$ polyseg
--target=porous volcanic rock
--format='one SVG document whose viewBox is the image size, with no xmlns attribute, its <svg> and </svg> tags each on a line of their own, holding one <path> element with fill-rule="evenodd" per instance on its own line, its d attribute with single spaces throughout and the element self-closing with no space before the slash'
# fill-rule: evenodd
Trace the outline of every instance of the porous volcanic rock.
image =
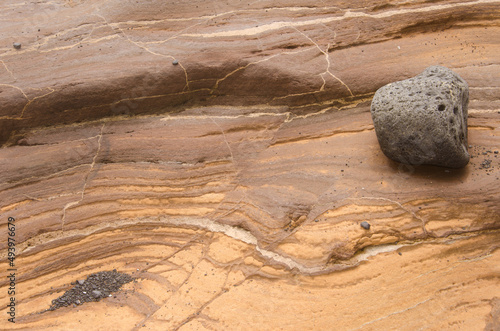
<svg viewBox="0 0 500 331">
<path fill-rule="evenodd" d="M 431 66 L 420 74 L 412 78 L 388 84 L 377 90 L 371 105 L 371 112 L 378 140 L 381 148 L 386 156 L 396 161 L 413 165 L 429 164 L 454 168 L 464 167 L 469 161 L 470 156 L 468 152 L 467 137 L 467 125 L 469 96 L 468 85 L 460 76 L 449 69 L 441 66 Z"/>
</svg>

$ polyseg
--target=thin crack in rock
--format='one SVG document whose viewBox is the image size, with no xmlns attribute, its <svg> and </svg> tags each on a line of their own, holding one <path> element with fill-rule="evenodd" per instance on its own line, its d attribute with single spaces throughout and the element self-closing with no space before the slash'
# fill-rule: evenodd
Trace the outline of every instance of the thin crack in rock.
<svg viewBox="0 0 500 331">
<path fill-rule="evenodd" d="M 64 228 L 66 215 L 66 210 L 69 208 L 77 205 L 83 200 L 89 177 L 95 165 L 96 160 L 99 154 L 101 148 L 101 144 L 103 135 L 103 132 L 105 125 L 104 123 L 101 128 L 100 133 L 97 137 L 98 139 L 98 147 L 96 152 L 93 158 L 93 160 L 90 166 L 90 168 L 85 178 L 83 186 L 81 192 L 80 190 L 81 195 L 79 200 L 77 201 L 71 202 L 65 205 L 62 212 L 63 212 L 61 223 L 61 231 L 64 232 Z"/>
</svg>

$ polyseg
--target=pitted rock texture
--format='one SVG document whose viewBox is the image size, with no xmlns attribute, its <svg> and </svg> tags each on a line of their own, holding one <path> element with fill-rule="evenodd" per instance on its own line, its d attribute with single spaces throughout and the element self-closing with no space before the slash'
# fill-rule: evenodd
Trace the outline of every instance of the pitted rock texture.
<svg viewBox="0 0 500 331">
<path fill-rule="evenodd" d="M 0 317 L 0 330 L 340 330 L 481 330 L 497 327 L 500 253 L 500 112 L 500 0 L 332 1 L 292 0 L 234 1 L 0 0 L 0 196 Z M 406 165 L 389 160 L 380 150 L 369 109 L 376 90 L 389 83 L 409 78 L 436 64 L 449 67 L 470 84 L 469 122 L 470 166 L 458 169 Z M 134 278 L 110 297 L 46 312 L 48 306 L 72 288 L 71 283 L 113 268 Z M 7 217 L 16 218 L 16 324 L 6 322 L 8 294 Z"/>
<path fill-rule="evenodd" d="M 422 73 L 413 78 L 388 84 L 377 90 L 371 105 L 371 113 L 380 146 L 385 155 L 393 160 L 407 164 L 416 165 L 428 164 L 456 168 L 464 167 L 469 161 L 467 137 L 467 128 L 469 93 L 467 83 L 458 75 L 449 69 L 441 66 L 431 66 Z"/>
</svg>

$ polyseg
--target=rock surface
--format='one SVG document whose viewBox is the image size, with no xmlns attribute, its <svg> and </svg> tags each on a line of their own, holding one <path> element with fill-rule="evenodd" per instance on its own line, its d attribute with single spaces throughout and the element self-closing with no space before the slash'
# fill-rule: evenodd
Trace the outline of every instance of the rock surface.
<svg viewBox="0 0 500 331">
<path fill-rule="evenodd" d="M 0 130 L 3 146 L 0 150 L 0 304 L 0 329 L 101 330 L 323 330 L 416 330 L 494 330 L 499 328 L 500 202 L 500 100 L 500 2 L 491 0 L 390 2 L 384 1 L 261 1 L 249 3 L 210 1 L 171 2 L 107 0 L 22 2 L 9 0 L 0 2 Z M 469 83 L 469 166 L 459 169 L 404 165 L 391 161 L 380 151 L 369 109 L 375 91 L 383 85 L 412 77 L 435 64 L 449 67 Z M 115 269 L 136 278 L 111 297 L 45 312 L 77 280 L 85 280 L 89 275 Z M 16 324 L 6 322 L 6 304 L 8 299 L 7 217 L 16 218 Z M 364 220 L 371 225 L 369 231 L 359 226 Z M 14 41 L 23 44 L 21 49 L 12 48 Z"/>
<path fill-rule="evenodd" d="M 467 137 L 467 128 L 469 93 L 467 83 L 459 76 L 447 68 L 440 66 L 431 66 L 415 77 L 386 85 L 377 90 L 371 105 L 371 112 L 377 137 L 381 148 L 385 155 L 396 161 L 413 165 L 427 164 L 455 168 L 464 167 L 469 161 Z"/>
</svg>

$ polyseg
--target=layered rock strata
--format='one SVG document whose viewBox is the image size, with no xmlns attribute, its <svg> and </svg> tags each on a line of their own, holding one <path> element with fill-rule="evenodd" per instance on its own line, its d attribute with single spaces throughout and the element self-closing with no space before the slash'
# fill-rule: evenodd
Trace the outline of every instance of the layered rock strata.
<svg viewBox="0 0 500 331">
<path fill-rule="evenodd" d="M 312 329 L 365 330 L 395 329 L 470 330 L 498 330 L 499 311 L 500 139 L 500 58 L 499 0 L 389 2 L 375 1 L 318 3 L 309 1 L 247 3 L 242 2 L 78 1 L 1 2 L 0 8 L 0 79 L 1 177 L 0 303 L 8 301 L 7 217 L 15 218 L 17 324 L 7 323 L 5 304 L 0 310 L 0 327 L 9 329 L 98 330 Z M 469 85 L 469 164 L 462 169 L 402 165 L 387 159 L 380 150 L 370 115 L 370 104 L 376 90 L 385 84 L 414 76 L 430 65 L 443 65 L 458 73 Z M 72 287 L 70 283 L 94 273 L 116 269 L 137 279 L 125 285 L 120 293 L 98 302 L 47 311 L 52 301 Z"/>
</svg>

